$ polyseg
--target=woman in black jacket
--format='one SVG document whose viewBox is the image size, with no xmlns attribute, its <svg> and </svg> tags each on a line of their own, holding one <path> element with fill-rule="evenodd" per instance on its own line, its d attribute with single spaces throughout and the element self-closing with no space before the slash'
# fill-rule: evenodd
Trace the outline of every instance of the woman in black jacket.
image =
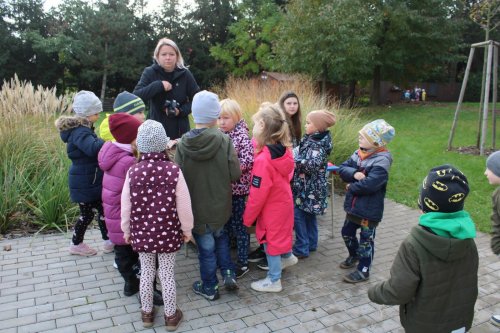
<svg viewBox="0 0 500 333">
<path fill-rule="evenodd" d="M 163 37 L 158 43 L 155 49 L 153 57 L 153 64 L 145 68 L 140 79 L 133 92 L 136 95 L 143 99 L 144 102 L 149 105 L 149 110 L 147 118 L 155 120 L 162 124 L 171 140 L 179 138 L 190 129 L 189 121 L 188 117 L 191 112 L 191 104 L 193 96 L 200 90 L 192 74 L 186 67 L 181 53 L 177 45 L 171 40 Z"/>
</svg>

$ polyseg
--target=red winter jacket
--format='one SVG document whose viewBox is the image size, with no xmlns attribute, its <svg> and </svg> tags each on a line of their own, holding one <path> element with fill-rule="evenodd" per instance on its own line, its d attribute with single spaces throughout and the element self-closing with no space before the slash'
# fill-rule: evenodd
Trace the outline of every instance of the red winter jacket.
<svg viewBox="0 0 500 333">
<path fill-rule="evenodd" d="M 267 243 L 267 250 L 270 255 L 278 255 L 290 252 L 292 248 L 293 236 L 294 214 L 293 199 L 290 184 L 293 175 L 294 167 L 293 155 L 291 149 L 286 149 L 280 144 L 265 146 L 260 152 L 256 153 L 254 161 L 250 191 L 243 218 L 244 225 L 251 226 L 256 220 L 256 235 L 257 239 L 260 244 Z"/>
</svg>

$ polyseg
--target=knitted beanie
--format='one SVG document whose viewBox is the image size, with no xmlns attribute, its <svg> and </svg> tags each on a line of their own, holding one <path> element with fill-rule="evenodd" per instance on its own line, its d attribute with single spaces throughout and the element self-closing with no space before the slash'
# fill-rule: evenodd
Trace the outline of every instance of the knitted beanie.
<svg viewBox="0 0 500 333">
<path fill-rule="evenodd" d="M 82 90 L 77 93 L 74 97 L 73 101 L 72 108 L 76 115 L 81 117 L 85 117 L 100 113 L 103 110 L 101 101 L 99 99 L 93 92 Z"/>
<path fill-rule="evenodd" d="M 218 96 L 211 92 L 204 90 L 194 95 L 192 103 L 192 113 L 194 120 L 194 124 L 208 124 L 213 122 L 218 119 L 221 109 Z"/>
<path fill-rule="evenodd" d="M 442 165 L 432 169 L 422 183 L 418 202 L 419 206 L 423 212 L 438 212 L 449 213 L 463 210 L 465 199 L 469 192 L 468 182 L 466 176 L 458 169 L 450 165 Z"/>
<path fill-rule="evenodd" d="M 109 116 L 109 128 L 112 135 L 118 143 L 126 144 L 130 144 L 136 139 L 139 126 L 142 124 L 138 119 L 131 115 L 124 113 L 117 113 Z"/>
<path fill-rule="evenodd" d="M 146 153 L 163 152 L 167 149 L 167 145 L 170 139 L 167 135 L 165 130 L 162 124 L 156 121 L 152 120 L 147 120 L 142 124 L 141 124 L 138 130 L 136 142 L 138 151 L 141 153 Z"/>
<path fill-rule="evenodd" d="M 383 119 L 377 119 L 365 125 L 359 132 L 362 135 L 373 145 L 381 147 L 382 146 L 386 146 L 390 142 L 391 142 L 394 137 L 395 133 L 395 129 Z"/>
<path fill-rule="evenodd" d="M 135 95 L 126 91 L 125 91 L 117 95 L 113 105 L 114 112 L 119 113 L 117 112 L 122 112 L 127 113 L 132 115 L 140 112 L 144 112 L 145 108 L 145 105 L 142 99 Z"/>
<path fill-rule="evenodd" d="M 334 114 L 326 110 L 314 110 L 316 111 L 311 111 L 307 116 L 312 123 L 318 130 L 319 132 L 323 132 L 325 131 L 336 123 L 336 118 Z"/>
<path fill-rule="evenodd" d="M 500 177 L 500 151 L 497 151 L 493 153 L 487 158 L 486 163 L 487 168 L 491 171 L 498 177 Z"/>
</svg>

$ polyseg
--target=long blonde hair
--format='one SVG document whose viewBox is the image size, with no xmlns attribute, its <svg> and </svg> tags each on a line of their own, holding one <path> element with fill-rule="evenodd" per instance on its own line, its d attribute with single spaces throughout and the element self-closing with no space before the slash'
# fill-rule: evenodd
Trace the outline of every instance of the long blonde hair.
<svg viewBox="0 0 500 333">
<path fill-rule="evenodd" d="M 153 58 L 158 62 L 158 55 L 160 51 L 161 47 L 166 45 L 171 47 L 175 50 L 177 57 L 176 67 L 180 68 L 182 69 L 187 68 L 184 63 L 184 60 L 180 51 L 180 50 L 175 42 L 170 39 L 166 38 L 161 38 L 163 39 L 160 39 L 155 49 L 153 54 Z"/>
<path fill-rule="evenodd" d="M 253 115 L 252 119 L 255 124 L 261 120 L 264 124 L 263 129 L 255 139 L 257 143 L 257 150 L 260 150 L 264 145 L 280 143 L 287 148 L 292 146 L 290 132 L 285 113 L 278 105 L 267 102 L 261 104 L 258 112 Z"/>
</svg>

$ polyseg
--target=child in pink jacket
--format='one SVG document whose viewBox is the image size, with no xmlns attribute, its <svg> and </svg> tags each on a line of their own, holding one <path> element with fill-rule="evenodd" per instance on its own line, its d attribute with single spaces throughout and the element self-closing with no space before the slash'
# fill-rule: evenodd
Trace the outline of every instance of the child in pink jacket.
<svg viewBox="0 0 500 333">
<path fill-rule="evenodd" d="M 278 292 L 282 291 L 281 280 L 281 271 L 286 267 L 296 264 L 298 260 L 292 253 L 293 229 L 294 220 L 293 209 L 293 199 L 290 184 L 294 169 L 294 161 L 291 149 L 290 135 L 285 115 L 281 109 L 275 105 L 268 103 L 262 105 L 260 109 L 253 117 L 254 124 L 253 131 L 253 136 L 255 147 L 255 155 L 249 196 L 243 218 L 243 223 L 248 227 L 256 223 L 256 236 L 259 243 L 264 244 L 269 270 L 266 278 L 252 283 L 251 288 L 257 291 L 268 292 Z"/>
</svg>

